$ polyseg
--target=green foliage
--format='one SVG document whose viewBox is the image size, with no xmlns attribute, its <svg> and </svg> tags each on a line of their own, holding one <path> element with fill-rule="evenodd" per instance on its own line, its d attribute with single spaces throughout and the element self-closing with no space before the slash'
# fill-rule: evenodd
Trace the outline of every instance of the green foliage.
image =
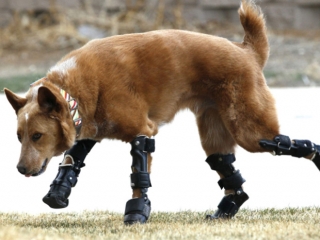
<svg viewBox="0 0 320 240">
<path fill-rule="evenodd" d="M 20 75 L 16 76 L 4 77 L 0 77 L 0 89 L 7 88 L 13 91 L 14 92 L 24 92 L 28 90 L 30 84 L 35 81 L 39 79 L 45 75 L 43 74 L 37 73 L 39 74 Z"/>
</svg>

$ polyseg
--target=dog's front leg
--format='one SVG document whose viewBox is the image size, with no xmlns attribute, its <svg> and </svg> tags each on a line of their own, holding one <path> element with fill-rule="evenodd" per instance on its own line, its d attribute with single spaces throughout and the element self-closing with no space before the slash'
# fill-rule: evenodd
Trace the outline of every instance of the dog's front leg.
<svg viewBox="0 0 320 240">
<path fill-rule="evenodd" d="M 154 139 L 150 139 L 145 136 L 136 137 L 131 143 L 132 148 L 130 153 L 133 159 L 132 162 L 131 186 L 133 190 L 133 197 L 131 200 L 127 201 L 125 210 L 124 221 L 125 224 L 144 223 L 148 220 L 150 214 L 151 208 L 151 203 L 146 193 L 151 185 L 150 178 L 148 170 L 148 154 L 151 158 L 150 153 L 155 151 L 155 143 Z"/>
<path fill-rule="evenodd" d="M 74 144 L 72 148 L 65 152 L 64 159 L 60 165 L 58 173 L 56 177 L 50 186 L 50 189 L 47 195 L 44 196 L 43 201 L 52 208 L 63 208 L 67 207 L 69 202 L 68 198 L 71 192 L 71 188 L 76 185 L 79 174 L 82 167 L 85 166 L 84 161 L 86 156 L 90 151 L 97 141 L 87 139 L 78 141 Z"/>
</svg>

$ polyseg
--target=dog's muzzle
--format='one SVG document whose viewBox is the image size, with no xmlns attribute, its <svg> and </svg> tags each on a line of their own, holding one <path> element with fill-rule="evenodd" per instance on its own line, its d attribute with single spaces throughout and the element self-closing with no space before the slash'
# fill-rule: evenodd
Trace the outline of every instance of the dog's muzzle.
<svg viewBox="0 0 320 240">
<path fill-rule="evenodd" d="M 45 160 L 42 165 L 40 171 L 31 175 L 32 176 L 38 176 L 42 174 L 44 172 L 48 162 L 48 158 L 46 159 Z"/>
</svg>

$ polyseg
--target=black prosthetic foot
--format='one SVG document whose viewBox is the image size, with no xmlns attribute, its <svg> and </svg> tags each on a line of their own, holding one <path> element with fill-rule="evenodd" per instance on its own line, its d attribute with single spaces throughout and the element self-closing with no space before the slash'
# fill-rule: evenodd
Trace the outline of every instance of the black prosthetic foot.
<svg viewBox="0 0 320 240">
<path fill-rule="evenodd" d="M 131 225 L 137 223 L 143 224 L 146 223 L 150 215 L 151 209 L 151 203 L 147 195 L 148 188 L 151 187 L 151 183 L 149 173 L 147 172 L 148 166 L 147 168 L 148 160 L 147 153 L 154 152 L 155 148 L 154 139 L 150 139 L 145 136 L 139 136 L 134 139 L 131 143 L 132 148 L 130 152 L 133 158 L 132 165 L 131 167 L 133 172 L 131 175 L 131 185 L 132 189 L 140 189 L 142 197 L 138 198 L 131 199 L 127 201 L 125 210 L 124 219 L 124 223 L 127 225 Z"/>
<path fill-rule="evenodd" d="M 205 218 L 209 220 L 222 219 L 229 219 L 233 218 L 238 211 L 241 206 L 245 201 L 249 199 L 248 195 L 244 192 L 240 190 L 235 195 L 231 194 L 224 197 L 223 198 L 220 203 L 219 202 L 218 209 L 214 214 L 205 216 L 207 217 Z"/>
<path fill-rule="evenodd" d="M 147 196 L 143 198 L 137 198 L 129 200 L 126 204 L 125 214 L 124 218 L 124 222 L 126 225 L 130 225 L 138 223 L 142 224 L 146 223 L 150 215 L 151 209 L 151 203 Z"/>
<path fill-rule="evenodd" d="M 69 202 L 68 198 L 71 192 L 71 187 L 74 187 L 77 182 L 77 175 L 75 171 L 73 170 L 74 166 L 65 166 L 59 168 L 59 171 L 57 176 L 50 186 L 50 189 L 48 193 L 43 198 L 43 202 L 45 203 L 52 208 L 56 209 L 68 207 Z"/>
<path fill-rule="evenodd" d="M 51 207 L 56 209 L 60 208 L 64 208 L 68 206 L 69 202 L 68 198 L 71 192 L 71 188 L 75 186 L 82 167 L 85 167 L 84 160 L 87 155 L 96 143 L 94 140 L 84 139 L 85 140 L 80 140 L 75 143 L 72 148 L 66 151 L 64 159 L 60 165 L 58 173 L 55 179 L 50 186 L 49 192 L 44 197 L 42 201 Z"/>
<path fill-rule="evenodd" d="M 212 170 L 215 170 L 224 175 L 224 178 L 220 179 L 218 183 L 221 189 L 234 190 L 234 194 L 230 194 L 226 196 L 224 196 L 218 206 L 218 210 L 214 214 L 205 216 L 207 217 L 205 218 L 211 220 L 216 219 L 231 219 L 238 212 L 240 207 L 245 201 L 249 199 L 248 195 L 244 192 L 242 186 L 245 181 L 245 179 L 241 177 L 240 171 L 235 169 L 232 163 L 235 161 L 235 157 L 233 153 L 229 154 L 213 154 L 209 156 L 206 161 L 210 166 Z"/>
<path fill-rule="evenodd" d="M 63 189 L 63 187 L 62 186 L 60 190 L 60 186 L 53 186 L 50 190 L 48 194 L 44 196 L 42 200 L 45 203 L 50 207 L 56 209 L 65 208 L 67 207 L 69 203 L 68 196 L 70 195 L 71 191 L 71 189 Z"/>
</svg>

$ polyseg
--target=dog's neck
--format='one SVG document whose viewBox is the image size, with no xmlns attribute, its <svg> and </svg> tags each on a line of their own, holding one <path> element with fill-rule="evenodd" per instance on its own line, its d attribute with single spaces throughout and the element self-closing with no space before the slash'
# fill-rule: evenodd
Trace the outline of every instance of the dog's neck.
<svg viewBox="0 0 320 240">
<path fill-rule="evenodd" d="M 73 120 L 76 132 L 76 138 L 78 138 L 80 134 L 82 125 L 82 119 L 80 115 L 79 116 L 78 105 L 78 101 L 74 98 L 67 92 L 63 89 L 59 87 L 60 93 L 64 99 L 65 99 L 69 106 L 70 113 Z M 33 87 L 34 84 L 39 81 L 47 80 L 47 78 L 42 78 L 31 84 L 30 83 L 30 87 Z"/>
<path fill-rule="evenodd" d="M 81 129 L 82 125 L 82 119 L 79 114 L 78 107 L 78 103 L 75 98 L 71 97 L 69 93 L 68 93 L 64 90 L 60 88 L 60 92 L 69 105 L 70 113 L 72 117 L 76 131 L 76 136 L 77 138 L 80 134 Z"/>
</svg>

